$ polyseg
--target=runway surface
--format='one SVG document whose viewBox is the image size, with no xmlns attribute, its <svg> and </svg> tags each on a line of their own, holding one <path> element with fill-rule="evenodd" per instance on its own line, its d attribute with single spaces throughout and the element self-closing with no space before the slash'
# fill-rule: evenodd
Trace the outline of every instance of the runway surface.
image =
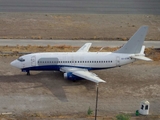
<svg viewBox="0 0 160 120">
<path fill-rule="evenodd" d="M 102 41 L 98 40 L 100 41 L 83 40 L 33 40 L 29 39 L 25 40 L 21 39 L 0 39 L 0 46 L 7 46 L 5 45 L 12 46 L 20 45 L 24 46 L 31 45 L 46 46 L 49 45 L 53 46 L 62 45 L 79 46 L 79 47 L 86 43 L 91 42 L 92 44 L 92 46 L 97 47 L 116 47 L 124 45 L 127 41 Z M 160 48 L 160 41 L 145 41 L 144 44 L 147 48 L 148 47 Z"/>
<path fill-rule="evenodd" d="M 80 13 L 85 14 L 83 13 L 90 14 L 160 14 L 160 0 L 116 0 L 112 1 L 114 0 L 26 0 L 1 0 L 0 3 L 0 12 L 29 12 L 48 13 Z"/>
</svg>

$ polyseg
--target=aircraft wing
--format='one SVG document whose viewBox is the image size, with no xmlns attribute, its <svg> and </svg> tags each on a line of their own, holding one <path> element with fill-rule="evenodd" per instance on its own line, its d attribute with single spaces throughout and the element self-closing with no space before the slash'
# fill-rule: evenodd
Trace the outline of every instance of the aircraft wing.
<svg viewBox="0 0 160 120">
<path fill-rule="evenodd" d="M 71 72 L 72 74 L 85 79 L 96 83 L 103 82 L 107 82 L 101 79 L 94 73 L 88 71 L 88 70 L 80 68 L 66 67 L 62 67 L 61 70 L 63 72 Z"/>
<path fill-rule="evenodd" d="M 75 52 L 88 52 L 92 44 L 93 43 L 87 43 L 85 44 L 78 50 Z"/>
</svg>

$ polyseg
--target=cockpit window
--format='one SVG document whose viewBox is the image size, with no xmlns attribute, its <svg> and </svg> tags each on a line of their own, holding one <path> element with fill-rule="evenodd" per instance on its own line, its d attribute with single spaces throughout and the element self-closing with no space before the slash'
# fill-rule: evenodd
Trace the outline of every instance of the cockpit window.
<svg viewBox="0 0 160 120">
<path fill-rule="evenodd" d="M 26 60 L 22 58 L 18 58 L 17 60 L 21 62 L 24 62 Z"/>
</svg>

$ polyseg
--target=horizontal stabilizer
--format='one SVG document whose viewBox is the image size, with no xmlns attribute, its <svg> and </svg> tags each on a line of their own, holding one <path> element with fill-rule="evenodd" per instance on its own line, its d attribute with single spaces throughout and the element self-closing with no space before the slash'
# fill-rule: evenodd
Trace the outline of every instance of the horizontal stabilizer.
<svg viewBox="0 0 160 120">
<path fill-rule="evenodd" d="M 153 60 L 144 56 L 131 56 L 131 58 L 142 60 L 148 61 L 152 61 Z"/>
</svg>

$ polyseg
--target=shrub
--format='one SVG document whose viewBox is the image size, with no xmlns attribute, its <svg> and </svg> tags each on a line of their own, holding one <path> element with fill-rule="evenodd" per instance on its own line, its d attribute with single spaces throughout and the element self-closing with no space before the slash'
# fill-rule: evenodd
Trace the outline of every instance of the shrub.
<svg viewBox="0 0 160 120">
<path fill-rule="evenodd" d="M 91 110 L 90 106 L 87 112 L 88 115 L 91 115 L 93 112 L 93 110 Z"/>
<path fill-rule="evenodd" d="M 130 120 L 130 116 L 126 114 L 118 114 L 116 117 L 117 120 Z"/>
</svg>

